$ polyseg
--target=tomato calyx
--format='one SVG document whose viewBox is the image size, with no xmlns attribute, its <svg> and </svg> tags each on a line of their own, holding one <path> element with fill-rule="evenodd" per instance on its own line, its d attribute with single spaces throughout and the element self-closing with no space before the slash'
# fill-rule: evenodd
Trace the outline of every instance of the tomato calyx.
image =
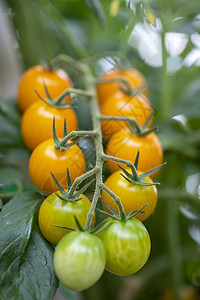
<svg viewBox="0 0 200 300">
<path fill-rule="evenodd" d="M 56 225 L 53 226 L 56 227 L 68 230 L 75 231 L 87 232 L 94 235 L 97 235 L 112 224 L 113 222 L 112 220 L 108 223 L 106 219 L 104 220 L 99 224 L 92 229 L 91 228 L 94 226 L 95 222 L 94 222 L 90 225 L 90 229 L 89 230 L 87 230 L 81 226 L 81 225 L 78 220 L 76 216 L 74 214 L 74 219 L 78 229 L 64 226 Z"/>
<path fill-rule="evenodd" d="M 36 89 L 34 90 L 39 98 L 47 104 L 54 107 L 61 109 L 70 109 L 76 100 L 74 99 L 73 98 L 70 102 L 70 104 L 65 105 L 67 104 L 63 103 L 65 98 L 73 93 L 74 94 L 80 95 L 86 97 L 90 97 L 94 96 L 91 93 L 91 92 L 79 89 L 72 88 L 68 88 L 61 94 L 55 99 L 53 99 L 50 95 L 45 83 L 43 83 L 45 91 L 48 101 L 41 96 Z"/>
<path fill-rule="evenodd" d="M 81 188 L 80 187 L 79 191 L 74 191 L 74 188 L 71 182 L 71 179 L 68 167 L 67 170 L 67 190 L 63 189 L 62 187 L 52 172 L 50 172 L 52 176 L 61 195 L 60 195 L 57 193 L 56 192 L 57 197 L 58 197 L 62 200 L 70 202 L 74 202 L 78 201 L 82 199 L 80 196 L 82 194 L 83 194 L 86 190 L 91 184 L 94 180 L 94 179 L 90 181 L 90 182 L 86 184 Z"/>
<path fill-rule="evenodd" d="M 105 211 L 98 209 L 97 210 L 101 213 L 105 215 L 110 218 L 117 220 L 124 220 L 122 221 L 128 220 L 133 218 L 140 213 L 146 214 L 145 213 L 143 210 L 148 204 L 145 204 L 141 209 L 133 211 L 131 211 L 127 213 L 124 212 L 123 206 L 122 205 L 123 213 L 122 215 L 120 206 L 119 209 L 119 213 L 106 203 L 104 201 L 104 203 L 106 206 L 111 212 L 111 214 Z M 103 230 L 106 228 L 102 229 Z"/>
<path fill-rule="evenodd" d="M 57 99 L 54 100 L 50 95 L 45 83 L 45 82 L 43 83 L 45 91 L 48 101 L 42 97 L 36 89 L 34 89 L 35 92 L 40 99 L 48 105 L 61 109 L 71 109 L 72 107 L 72 105 L 71 104 L 67 104 L 63 103 L 63 102 L 66 97 L 66 96 L 70 95 L 70 92 L 67 93 L 66 91 L 60 95 Z"/>
<path fill-rule="evenodd" d="M 139 154 L 139 150 L 138 150 L 134 164 L 134 165 L 132 164 L 130 165 L 131 173 L 130 173 L 124 168 L 118 164 L 118 166 L 122 171 L 123 172 L 119 174 L 124 177 L 127 181 L 131 183 L 136 184 L 143 186 L 148 186 L 157 185 L 161 184 L 159 182 L 155 182 L 149 183 L 143 181 L 145 178 L 152 174 L 166 164 L 166 162 L 160 165 L 145 172 L 141 174 L 138 173 Z"/>
<path fill-rule="evenodd" d="M 67 133 L 66 118 L 66 116 L 64 120 L 64 125 L 63 136 L 61 140 L 57 137 L 55 126 L 55 116 L 53 119 L 53 139 L 55 144 L 54 147 L 57 150 L 61 151 L 65 151 L 70 147 L 71 147 L 76 144 L 86 136 L 82 137 L 83 136 L 78 137 L 77 138 L 76 133 L 77 132 L 73 131 L 68 135 Z M 72 138 L 75 137 L 75 139 L 70 141 L 71 137 Z M 62 140 L 65 139 L 64 141 Z"/>
</svg>

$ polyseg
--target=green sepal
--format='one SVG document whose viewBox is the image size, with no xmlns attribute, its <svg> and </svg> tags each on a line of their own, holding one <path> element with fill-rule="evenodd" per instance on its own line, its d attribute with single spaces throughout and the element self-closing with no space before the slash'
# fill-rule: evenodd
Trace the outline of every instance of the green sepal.
<svg viewBox="0 0 200 300">
<path fill-rule="evenodd" d="M 102 214 L 117 220 L 121 219 L 120 218 L 119 216 L 115 217 L 115 216 L 107 212 L 97 208 L 95 209 L 100 212 Z"/>
<path fill-rule="evenodd" d="M 118 164 L 118 166 L 123 172 L 126 176 L 124 176 L 121 172 L 120 174 L 130 182 L 134 181 L 133 180 L 133 176 L 132 173 L 130 173 L 124 168 Z"/>
<path fill-rule="evenodd" d="M 139 150 L 138 150 L 135 160 L 134 165 L 137 171 L 138 171 L 139 155 Z"/>
<path fill-rule="evenodd" d="M 56 133 L 55 122 L 55 115 L 53 118 L 53 139 L 56 146 L 58 146 L 60 142 L 58 138 Z"/>
<path fill-rule="evenodd" d="M 68 195 L 68 194 L 62 187 L 52 172 L 50 171 L 51 174 L 53 178 L 54 182 L 55 182 L 58 189 L 62 195 L 63 197 Z"/>
<path fill-rule="evenodd" d="M 69 174 L 69 169 L 67 166 L 67 191 L 68 189 L 68 192 L 71 187 L 72 186 L 70 172 Z"/>
<path fill-rule="evenodd" d="M 166 164 L 166 162 L 160 165 L 145 172 L 141 174 L 138 174 L 139 153 L 139 149 L 138 151 L 135 159 L 134 166 L 133 163 L 130 167 L 130 168 L 132 171 L 132 173 L 130 173 L 124 168 L 118 164 L 118 167 L 124 172 L 119 174 L 124 177 L 127 181 L 131 183 L 136 184 L 143 186 L 150 186 L 157 185 L 161 184 L 159 182 L 155 182 L 149 183 L 143 181 L 143 179 L 144 179 L 155 172 L 155 171 L 159 170 L 162 166 Z"/>
<path fill-rule="evenodd" d="M 145 172 L 139 175 L 139 179 L 141 180 L 147 177 L 152 174 L 156 171 L 158 170 L 163 166 L 167 164 L 167 162 L 164 162 L 164 163 L 160 165 Z M 156 184 L 160 184 L 158 183 L 153 183 Z"/>
<path fill-rule="evenodd" d="M 74 194 L 74 196 L 78 197 L 85 192 L 90 185 L 96 180 L 94 179 L 92 180 L 88 183 L 84 185 L 81 189 Z"/>
<path fill-rule="evenodd" d="M 84 231 L 83 227 L 81 226 L 76 216 L 74 214 L 74 218 L 77 226 L 79 230 L 80 231 Z"/>
<path fill-rule="evenodd" d="M 99 234 L 101 232 L 110 226 L 113 222 L 112 220 L 107 224 L 104 226 L 103 224 L 108 221 L 106 219 L 97 226 L 96 227 L 94 230 L 91 230 L 91 233 L 95 235 Z"/>
<path fill-rule="evenodd" d="M 64 125 L 63 138 L 66 136 L 67 136 L 68 132 L 67 134 L 67 127 L 66 120 L 66 116 L 64 119 Z"/>
<path fill-rule="evenodd" d="M 45 83 L 44 81 L 43 83 L 45 91 L 46 94 L 50 102 L 50 103 L 54 102 L 52 98 L 49 93 Z"/>
<path fill-rule="evenodd" d="M 75 231 L 79 231 L 77 229 L 69 227 L 57 225 L 53 225 L 53 227 L 56 227 L 68 230 Z"/>
<path fill-rule="evenodd" d="M 110 206 L 105 202 L 103 200 L 103 202 L 106 206 L 111 212 L 116 218 L 118 215 L 117 211 L 116 211 Z"/>
<path fill-rule="evenodd" d="M 144 213 L 145 215 L 145 212 L 141 211 L 149 204 L 145 204 L 140 210 L 136 211 L 134 212 L 136 213 L 132 212 L 128 213 L 126 214 L 127 216 L 127 219 L 130 219 L 134 217 L 138 214 L 140 213 Z M 133 215 L 131 214 L 134 213 Z M 130 214 L 128 215 L 127 215 L 127 214 Z"/>
<path fill-rule="evenodd" d="M 40 99 L 44 102 L 49 105 L 51 105 L 51 103 L 47 101 L 47 100 L 42 97 L 41 96 L 35 88 L 34 90 L 35 92 Z"/>
<path fill-rule="evenodd" d="M 152 111 L 149 115 L 145 122 L 141 128 L 144 130 L 145 130 L 149 123 L 151 119 L 155 113 L 153 109 Z"/>
<path fill-rule="evenodd" d="M 149 204 L 145 204 L 140 210 L 128 212 L 127 214 L 126 212 L 123 220 L 128 220 L 134 217 L 138 214 L 140 213 L 144 213 L 145 215 L 145 212 L 141 211 Z M 112 218 L 113 219 L 118 220 L 122 220 L 122 219 L 119 213 L 115 212 L 115 214 L 111 214 L 107 212 L 96 208 L 96 210 L 97 210 L 101 213 L 107 216 Z"/>
</svg>

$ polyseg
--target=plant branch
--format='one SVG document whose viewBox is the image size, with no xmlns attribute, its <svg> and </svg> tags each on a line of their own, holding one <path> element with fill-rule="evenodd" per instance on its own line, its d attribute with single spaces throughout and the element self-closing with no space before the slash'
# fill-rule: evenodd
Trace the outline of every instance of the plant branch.
<svg viewBox="0 0 200 300">
<path fill-rule="evenodd" d="M 59 142 L 59 143 L 54 146 L 56 150 L 57 149 L 58 149 L 62 147 L 64 148 L 66 143 L 72 138 L 75 138 L 79 136 L 95 136 L 96 134 L 96 132 L 94 131 L 73 131 L 71 132 L 66 136 L 62 138 Z"/>
<path fill-rule="evenodd" d="M 81 182 L 87 178 L 88 178 L 96 173 L 96 168 L 94 168 L 92 169 L 80 176 L 76 178 L 74 182 L 70 188 L 69 192 L 69 196 L 72 196 L 76 190 L 76 188 Z"/>
<path fill-rule="evenodd" d="M 121 219 L 124 220 L 126 220 L 126 215 L 125 213 L 119 197 L 118 197 L 104 184 L 102 184 L 101 187 L 101 189 L 105 191 L 107 193 L 113 198 L 117 205 L 119 209 Z"/>
</svg>

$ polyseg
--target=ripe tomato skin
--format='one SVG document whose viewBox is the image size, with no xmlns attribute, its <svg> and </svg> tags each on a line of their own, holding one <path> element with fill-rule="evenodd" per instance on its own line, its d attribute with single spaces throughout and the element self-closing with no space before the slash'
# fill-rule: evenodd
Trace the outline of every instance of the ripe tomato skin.
<svg viewBox="0 0 200 300">
<path fill-rule="evenodd" d="M 128 160 L 134 163 L 138 151 L 138 149 L 140 153 L 140 157 L 138 167 L 139 171 L 145 172 L 161 164 L 163 160 L 163 151 L 161 143 L 157 135 L 153 132 L 145 136 L 138 136 L 133 133 L 129 130 L 122 130 L 112 135 L 107 145 L 106 150 L 106 154 L 123 159 Z M 120 169 L 115 162 L 107 161 L 108 169 L 109 167 L 110 172 L 114 172 Z M 158 173 L 154 172 L 154 173 L 149 176 L 152 178 Z M 124 165 L 120 164 L 122 167 Z"/>
<path fill-rule="evenodd" d="M 112 273 L 122 276 L 128 276 L 134 274 L 142 268 L 146 262 L 149 256 L 151 247 L 151 243 L 150 238 L 148 232 L 143 224 L 139 220 L 132 218 L 133 219 L 123 221 L 119 220 L 113 220 L 113 223 L 97 235 L 103 241 L 106 251 L 106 269 Z M 104 224 L 104 226 L 112 220 L 108 219 L 107 223 Z"/>
<path fill-rule="evenodd" d="M 42 101 L 37 101 L 28 107 L 24 113 L 22 118 L 21 129 L 22 135 L 25 143 L 30 150 L 33 150 L 38 145 L 42 142 L 50 138 L 52 138 L 53 134 L 52 135 L 53 118 L 55 115 L 55 122 L 56 132 L 58 136 L 63 136 L 64 120 L 66 116 L 67 130 L 68 134 L 72 131 L 77 129 L 77 118 L 75 113 L 72 108 L 68 109 L 61 109 L 53 107 L 47 104 Z"/>
<path fill-rule="evenodd" d="M 39 98 L 34 89 L 39 93 L 41 97 L 47 99 L 46 92 L 45 94 L 44 82 L 46 86 L 50 95 L 53 99 L 57 98 L 64 90 L 72 86 L 71 80 L 66 72 L 62 69 L 58 69 L 53 71 L 47 70 L 41 65 L 37 65 L 28 69 L 22 76 L 19 83 L 18 88 L 18 105 L 21 111 L 24 112 L 28 106 L 35 102 L 39 100 Z M 71 100 L 70 96 L 66 96 L 65 103 Z"/>
<path fill-rule="evenodd" d="M 67 171 L 68 166 L 71 178 L 72 183 L 75 179 L 75 178 L 81 175 L 85 172 L 85 160 L 82 152 L 78 146 L 74 145 L 65 151 L 59 151 L 54 148 L 54 142 L 52 138 L 43 142 L 36 147 L 32 153 L 29 163 L 29 170 L 31 178 L 36 187 L 40 190 L 46 193 L 51 193 L 57 191 L 57 187 L 50 173 L 50 170 L 65 190 L 67 187 L 67 181 L 66 177 Z"/>
<path fill-rule="evenodd" d="M 87 232 L 75 231 L 77 232 L 72 232 L 64 236 L 58 244 L 55 251 L 54 258 L 54 265 L 55 271 L 60 281 L 69 289 L 78 291 L 86 289 L 93 285 L 101 276 L 104 270 L 106 262 L 106 255 L 105 248 L 101 240 L 97 237 Z"/>
<path fill-rule="evenodd" d="M 117 116 L 130 117 L 134 117 L 141 127 L 145 122 L 152 111 L 152 109 L 148 99 L 144 95 L 130 96 L 125 94 L 121 95 L 121 93 L 117 93 L 112 96 L 103 104 L 101 112 L 102 116 Z M 127 123 L 123 121 L 113 120 L 106 120 L 101 122 L 102 131 L 104 136 L 107 140 L 115 133 L 119 131 L 124 128 L 128 128 Z M 147 126 L 150 127 L 152 123 L 152 119 Z"/>
<path fill-rule="evenodd" d="M 145 204 L 148 204 L 143 210 L 146 214 L 140 213 L 135 216 L 138 220 L 143 221 L 147 219 L 151 215 L 155 208 L 157 203 L 157 189 L 155 185 L 151 186 L 143 186 L 129 182 L 121 175 L 121 171 L 117 171 L 110 175 L 105 182 L 105 185 L 115 194 L 120 198 L 123 208 L 126 213 L 137 210 L 141 209 Z M 106 211 L 110 212 L 104 203 L 104 202 L 110 206 L 116 211 L 119 211 L 117 205 L 113 199 L 109 194 L 102 190 L 102 203 Z M 143 181 L 148 183 L 152 183 L 152 180 L 147 176 Z"/>
<path fill-rule="evenodd" d="M 53 226 L 56 225 L 63 226 L 78 229 L 75 221 L 74 216 L 76 216 L 81 226 L 84 227 L 91 204 L 89 200 L 85 195 L 81 194 L 78 198 L 83 198 L 75 202 L 65 201 L 59 198 L 56 194 L 60 195 L 62 194 L 58 191 L 50 195 L 45 199 L 40 208 L 39 213 L 38 220 L 40 229 L 44 237 L 52 244 L 57 245 L 61 238 L 65 235 L 71 231 L 69 230 L 60 228 Z M 96 219 L 94 217 L 93 221 Z"/>
<path fill-rule="evenodd" d="M 101 79 L 113 79 L 122 78 L 126 80 L 130 85 L 132 89 L 137 89 L 145 85 L 146 81 L 143 75 L 137 70 L 133 68 L 131 69 L 122 70 L 116 69 L 112 69 L 105 73 L 101 76 Z M 97 93 L 100 105 L 104 105 L 102 104 L 107 101 L 108 98 L 117 92 L 119 92 L 122 94 L 121 97 L 124 93 L 120 90 L 119 84 L 115 82 L 109 82 L 111 83 L 106 83 L 98 84 L 97 87 Z M 148 96 L 148 93 L 147 88 L 144 88 L 143 92 L 145 96 Z"/>
</svg>

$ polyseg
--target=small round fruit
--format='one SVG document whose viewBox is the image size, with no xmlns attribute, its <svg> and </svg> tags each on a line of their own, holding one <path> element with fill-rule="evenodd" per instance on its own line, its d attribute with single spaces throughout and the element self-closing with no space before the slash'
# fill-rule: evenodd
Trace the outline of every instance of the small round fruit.
<svg viewBox="0 0 200 300">
<path fill-rule="evenodd" d="M 72 232 L 64 236 L 58 244 L 55 251 L 54 258 L 54 266 L 56 274 L 61 282 L 69 289 L 78 291 L 86 289 L 93 285 L 101 276 L 104 270 L 106 262 L 106 255 L 105 248 L 101 240 L 97 237 L 87 232 L 80 232 Z"/>
<path fill-rule="evenodd" d="M 67 131 L 69 133 L 72 131 L 77 129 L 77 118 L 75 113 L 72 108 L 65 109 L 61 109 L 53 107 L 40 100 L 34 103 L 28 107 L 24 113 L 22 118 L 21 129 L 22 135 L 25 143 L 30 150 L 33 150 L 38 145 L 42 142 L 48 139 L 53 137 L 52 131 L 53 121 L 54 116 L 55 118 L 55 122 L 56 132 L 58 136 L 63 136 L 64 120 L 66 117 Z"/>
<path fill-rule="evenodd" d="M 29 170 L 31 178 L 36 187 L 40 190 L 46 193 L 51 193 L 57 191 L 57 187 L 50 173 L 50 170 L 64 189 L 68 188 L 67 187 L 67 182 L 66 175 L 68 166 L 72 183 L 75 179 L 75 178 L 81 175 L 85 172 L 85 161 L 83 153 L 77 145 L 74 145 L 63 151 L 56 150 L 54 147 L 54 142 L 52 138 L 43 142 L 36 147 L 32 153 L 29 163 Z"/>
<path fill-rule="evenodd" d="M 145 136 L 138 136 L 133 133 L 129 130 L 122 130 L 112 135 L 107 145 L 106 150 L 106 154 L 112 156 L 131 161 L 133 164 L 138 151 L 139 149 L 140 157 L 138 167 L 139 171 L 145 172 L 161 164 L 163 160 L 163 151 L 161 143 L 157 135 L 153 132 Z M 109 167 L 110 172 L 114 172 L 120 169 L 115 162 L 107 161 L 108 169 Z M 149 176 L 152 178 L 158 173 L 155 172 Z M 123 168 L 123 164 L 119 164 L 122 166 Z"/>
<path fill-rule="evenodd" d="M 145 122 L 151 113 L 152 109 L 150 104 L 148 100 L 144 95 L 130 96 L 125 94 L 121 96 L 121 93 L 117 93 L 112 96 L 103 104 L 101 112 L 102 116 L 111 116 L 120 117 L 118 116 L 133 118 L 138 122 L 141 127 Z M 102 131 L 104 136 L 107 140 L 115 133 L 119 131 L 124 128 L 128 128 L 128 124 L 124 121 L 114 120 L 106 120 L 101 122 Z M 152 118 L 147 126 L 150 127 L 152 123 Z"/>
<path fill-rule="evenodd" d="M 78 198 L 82 198 L 80 200 L 72 202 L 73 201 L 66 201 L 61 199 L 57 196 L 62 194 L 58 191 L 55 193 L 53 193 L 46 198 L 40 207 L 38 219 L 40 229 L 44 237 L 51 243 L 57 245 L 61 238 L 65 235 L 71 231 L 63 228 L 55 227 L 54 225 L 78 229 L 75 221 L 74 216 L 77 218 L 81 226 L 84 228 L 87 219 L 87 215 L 89 211 L 91 206 L 91 202 L 89 200 L 85 195 L 81 194 Z M 93 222 L 95 219 L 93 217 Z"/>
<path fill-rule="evenodd" d="M 110 175 L 105 182 L 105 185 L 116 195 L 120 198 L 123 207 L 126 214 L 131 211 L 135 211 L 140 210 L 143 206 L 147 204 L 147 205 L 143 210 L 144 213 L 139 213 L 134 217 L 142 221 L 146 220 L 153 212 L 156 206 L 157 202 L 157 189 L 155 185 L 149 186 L 144 186 L 127 181 L 120 173 L 122 171 L 117 171 Z M 106 211 L 110 212 L 105 203 L 112 207 L 115 211 L 119 211 L 118 207 L 113 198 L 109 194 L 102 190 L 102 203 Z M 153 183 L 153 181 L 148 177 L 142 180 L 147 183 Z"/>
<path fill-rule="evenodd" d="M 150 238 L 148 232 L 145 227 L 138 219 L 132 218 L 132 219 L 121 221 L 123 220 L 113 220 L 112 224 L 98 234 L 99 238 L 103 241 L 106 251 L 106 269 L 112 273 L 122 276 L 128 276 L 133 274 L 140 270 L 144 265 L 148 259 L 150 253 L 151 245 Z M 112 220 L 108 219 L 107 223 L 104 224 L 104 226 Z"/>
<path fill-rule="evenodd" d="M 101 79 L 107 80 L 121 78 L 127 80 L 127 81 L 132 89 L 137 89 L 143 87 L 142 93 L 146 96 L 148 96 L 148 93 L 146 85 L 146 81 L 143 75 L 137 70 L 133 68 L 131 69 L 126 69 L 122 70 L 118 69 L 112 69 L 105 73 L 101 76 Z M 124 93 L 120 90 L 119 83 L 115 82 L 111 82 L 107 83 L 97 84 L 97 93 L 100 105 L 107 101 L 108 98 L 117 92 L 121 92 L 122 94 Z"/>
<path fill-rule="evenodd" d="M 61 95 L 66 89 L 72 86 L 72 82 L 68 75 L 64 70 L 60 69 L 54 70 L 55 71 L 45 69 L 42 65 L 37 65 L 28 69 L 23 75 L 20 80 L 18 88 L 18 105 L 21 111 L 24 112 L 28 106 L 35 102 L 39 100 L 39 98 L 35 91 L 35 90 L 39 93 L 42 98 L 48 99 L 45 91 L 44 83 L 50 95 L 54 99 Z M 70 96 L 65 97 L 65 103 L 71 100 Z"/>
</svg>

